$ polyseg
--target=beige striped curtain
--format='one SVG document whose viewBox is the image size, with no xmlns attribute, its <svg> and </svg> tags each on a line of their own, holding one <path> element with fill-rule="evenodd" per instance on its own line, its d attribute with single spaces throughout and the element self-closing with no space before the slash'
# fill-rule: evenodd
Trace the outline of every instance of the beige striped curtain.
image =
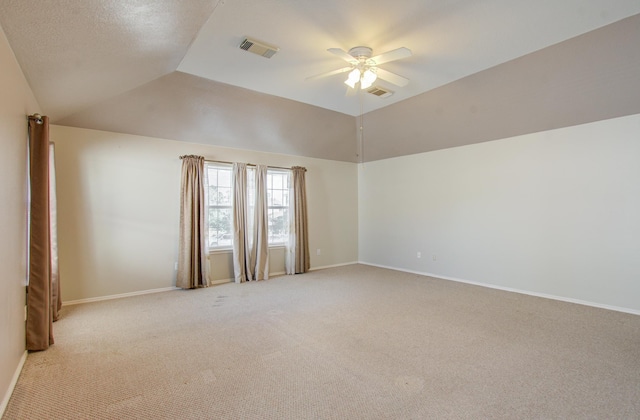
<svg viewBox="0 0 640 420">
<path fill-rule="evenodd" d="M 254 280 L 265 280 L 269 277 L 268 227 L 267 186 L 267 166 L 258 165 L 255 170 L 255 201 L 250 204 L 249 199 L 248 171 L 247 164 L 241 163 L 233 163 L 233 226 L 234 232 L 233 245 L 234 279 L 236 283 Z M 254 206 L 253 219 L 249 219 L 249 206 Z"/>
<path fill-rule="evenodd" d="M 61 308 L 60 289 L 57 255 L 57 248 L 55 170 L 53 149 L 49 141 L 49 119 L 45 116 L 34 115 L 28 117 L 29 145 L 29 175 L 30 197 L 29 222 L 29 267 L 27 295 L 26 348 L 31 351 L 44 350 L 54 343 L 52 323 L 58 318 L 58 312 Z"/>
<path fill-rule="evenodd" d="M 308 228 L 305 177 L 306 168 L 302 167 L 293 167 L 291 175 L 292 177 L 290 191 L 290 221 L 289 240 L 286 251 L 286 274 L 296 274 L 308 272 L 310 267 L 310 258 L 308 242 Z"/>
<path fill-rule="evenodd" d="M 232 175 L 233 183 L 233 206 L 232 210 L 233 214 L 233 251 L 234 273 L 234 279 L 236 283 L 244 282 L 252 278 L 251 262 L 249 236 L 247 192 L 247 165 L 244 163 L 233 163 Z"/>
<path fill-rule="evenodd" d="M 253 280 L 265 280 L 269 278 L 269 259 L 268 236 L 268 213 L 267 190 L 267 166 L 263 165 L 257 165 L 255 175 L 255 196 L 256 200 L 255 204 L 253 237 L 251 253 L 251 267 L 253 270 Z"/>
<path fill-rule="evenodd" d="M 208 233 L 205 221 L 205 212 L 206 208 L 205 201 L 205 178 L 204 157 L 191 155 L 182 156 L 181 195 L 179 246 L 178 269 L 176 286 L 185 289 L 209 286 L 208 272 L 208 256 L 207 249 Z"/>
</svg>

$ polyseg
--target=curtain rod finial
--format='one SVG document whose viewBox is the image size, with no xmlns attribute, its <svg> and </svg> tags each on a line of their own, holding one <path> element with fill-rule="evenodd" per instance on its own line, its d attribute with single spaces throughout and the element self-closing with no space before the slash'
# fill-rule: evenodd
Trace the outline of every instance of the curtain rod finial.
<svg viewBox="0 0 640 420">
<path fill-rule="evenodd" d="M 41 114 L 37 113 L 34 113 L 34 114 L 30 116 L 33 117 L 35 119 L 36 123 L 40 125 L 43 124 L 43 120 Z"/>
</svg>

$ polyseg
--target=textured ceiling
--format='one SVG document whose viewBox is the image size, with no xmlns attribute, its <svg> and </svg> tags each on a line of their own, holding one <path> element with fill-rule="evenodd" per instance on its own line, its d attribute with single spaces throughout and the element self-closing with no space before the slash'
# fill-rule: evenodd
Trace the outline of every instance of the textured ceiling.
<svg viewBox="0 0 640 420">
<path fill-rule="evenodd" d="M 445 148 L 640 112 L 640 0 L 572 0 L 535 2 L 520 0 L 407 0 L 395 2 L 355 0 L 192 0 L 186 1 L 164 0 L 0 0 L 0 23 L 42 109 L 57 124 L 265 151 L 349 161 L 370 160 Z M 371 46 L 376 54 L 403 46 L 413 50 L 412 57 L 380 66 L 411 79 L 405 88 L 378 82 L 396 93 L 386 100 L 367 94 L 345 96 L 344 75 L 306 82 L 304 77 L 344 66 L 342 61 L 325 50 L 336 47 L 346 50 L 357 45 Z M 239 50 L 238 46 L 245 35 L 279 46 L 280 50 L 271 60 Z M 358 155 L 358 126 L 364 113 L 366 150 Z"/>
<path fill-rule="evenodd" d="M 176 1 L 172 0 L 132 0 L 114 1 L 92 0 L 1 0 L 0 5 L 0 23 L 40 105 L 53 121 L 122 92 L 126 91 L 175 70 L 185 55 L 190 44 L 215 7 L 215 0 Z"/>
</svg>

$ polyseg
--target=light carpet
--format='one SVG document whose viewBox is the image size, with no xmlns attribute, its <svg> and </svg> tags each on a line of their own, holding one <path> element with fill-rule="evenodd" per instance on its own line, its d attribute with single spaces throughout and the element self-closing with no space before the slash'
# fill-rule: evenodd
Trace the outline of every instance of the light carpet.
<svg viewBox="0 0 640 420">
<path fill-rule="evenodd" d="M 46 351 L 29 355 L 3 419 L 326 419 L 561 418 L 638 419 L 640 415 L 640 317 L 632 315 L 361 265 L 355 265 L 243 284 L 226 284 L 200 290 L 174 291 L 64 307 L 55 328 L 56 344 Z"/>
</svg>

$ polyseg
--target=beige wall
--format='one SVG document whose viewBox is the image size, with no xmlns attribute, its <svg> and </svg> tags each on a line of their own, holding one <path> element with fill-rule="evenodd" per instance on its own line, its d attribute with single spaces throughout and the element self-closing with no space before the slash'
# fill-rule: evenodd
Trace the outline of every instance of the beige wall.
<svg viewBox="0 0 640 420">
<path fill-rule="evenodd" d="M 0 404 L 4 403 L 13 377 L 25 350 L 24 314 L 27 254 L 26 250 L 27 174 L 27 123 L 26 116 L 40 110 L 25 79 L 1 28 L 0 29 L 0 266 Z M 5 406 L 0 405 L 0 417 Z"/>
<path fill-rule="evenodd" d="M 307 168 L 307 184 L 310 230 L 311 268 L 357 262 L 357 165 L 350 163 L 249 151 L 107 132 L 59 126 L 51 126 L 51 137 L 56 143 L 58 185 L 60 267 L 64 302 L 175 286 L 179 208 L 180 154 L 199 154 L 211 159 L 257 163 L 286 167 L 301 165 Z M 220 253 L 212 255 L 217 279 L 230 278 L 229 254 Z M 283 263 L 275 260 L 281 251 L 273 250 L 272 271 L 283 271 Z"/>
<path fill-rule="evenodd" d="M 360 169 L 359 188 L 360 260 L 368 263 L 455 279 L 628 310 L 640 313 L 640 142 L 640 115 L 625 117 L 484 143 L 367 163 Z"/>
</svg>

